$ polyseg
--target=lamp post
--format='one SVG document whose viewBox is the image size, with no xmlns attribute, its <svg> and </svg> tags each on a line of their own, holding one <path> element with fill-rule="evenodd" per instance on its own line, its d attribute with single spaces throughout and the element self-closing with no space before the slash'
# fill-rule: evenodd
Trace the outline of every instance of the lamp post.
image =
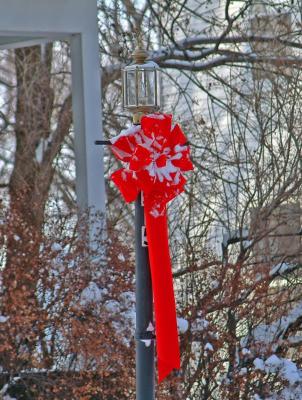
<svg viewBox="0 0 302 400">
<path fill-rule="evenodd" d="M 152 286 L 146 235 L 144 216 L 143 196 L 141 192 L 135 202 L 135 247 L 136 261 L 135 265 L 136 283 L 136 392 L 136 400 L 154 400 L 154 348 L 153 305 Z M 140 125 L 140 121 L 143 115 L 160 110 L 160 70 L 157 64 L 151 61 L 147 61 L 148 53 L 143 48 L 140 41 L 132 56 L 134 62 L 122 69 L 123 108 L 133 112 L 133 125 Z M 111 145 L 110 140 L 96 140 L 95 145 Z"/>
<path fill-rule="evenodd" d="M 152 287 L 147 244 L 145 234 L 144 210 L 142 194 L 140 194 L 135 203 L 135 234 L 136 270 L 136 384 L 136 400 L 154 400 L 154 334 L 152 330 L 153 326 L 153 306 Z M 122 70 L 123 107 L 133 113 L 133 121 L 134 125 L 139 125 L 142 115 L 151 113 L 160 109 L 160 85 L 159 77 L 160 71 L 158 65 L 151 61 L 146 61 L 148 57 L 148 53 L 143 49 L 140 43 L 133 53 L 134 62 Z"/>
</svg>

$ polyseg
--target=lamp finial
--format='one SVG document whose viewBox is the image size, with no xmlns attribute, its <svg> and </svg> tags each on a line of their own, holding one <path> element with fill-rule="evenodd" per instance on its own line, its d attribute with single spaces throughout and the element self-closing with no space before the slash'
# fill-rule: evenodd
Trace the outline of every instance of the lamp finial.
<svg viewBox="0 0 302 400">
<path fill-rule="evenodd" d="M 132 55 L 133 58 L 135 63 L 138 64 L 144 64 L 148 57 L 148 53 L 144 48 L 142 39 L 142 35 L 143 34 L 139 33 L 137 35 L 136 41 L 137 39 L 137 44 L 135 49 Z"/>
</svg>

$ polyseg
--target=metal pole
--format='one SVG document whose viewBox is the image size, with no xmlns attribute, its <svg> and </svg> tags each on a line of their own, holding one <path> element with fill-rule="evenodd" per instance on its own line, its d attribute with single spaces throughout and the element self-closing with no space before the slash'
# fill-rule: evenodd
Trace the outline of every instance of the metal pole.
<svg viewBox="0 0 302 400">
<path fill-rule="evenodd" d="M 154 400 L 154 336 L 153 332 L 147 329 L 153 322 L 153 303 L 151 278 L 148 254 L 148 248 L 144 247 L 144 243 L 143 233 L 145 224 L 144 221 L 144 208 L 141 203 L 141 193 L 137 199 L 135 205 L 135 228 L 136 272 L 136 400 Z"/>
<path fill-rule="evenodd" d="M 136 400 L 155 400 L 155 371 L 154 342 L 155 336 L 153 331 L 148 330 L 150 323 L 154 326 L 153 317 L 153 302 L 152 285 L 147 244 L 144 245 L 143 233 L 145 233 L 144 208 L 142 204 L 142 196 L 140 193 L 135 203 L 135 253 L 136 265 L 135 269 L 136 277 L 136 332 L 135 336 L 136 340 Z M 95 141 L 95 145 L 112 145 L 111 141 Z"/>
</svg>

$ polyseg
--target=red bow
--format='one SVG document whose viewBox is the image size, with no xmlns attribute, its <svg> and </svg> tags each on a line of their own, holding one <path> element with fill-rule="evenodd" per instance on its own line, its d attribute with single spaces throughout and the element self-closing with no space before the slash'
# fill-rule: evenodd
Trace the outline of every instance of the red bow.
<svg viewBox="0 0 302 400">
<path fill-rule="evenodd" d="M 155 311 L 159 382 L 162 381 L 174 368 L 180 369 L 180 359 L 171 263 L 169 251 L 166 209 L 166 204 L 183 191 L 186 180 L 183 175 L 184 171 L 192 170 L 193 166 L 189 156 L 189 148 L 186 144 L 187 140 L 180 127 L 176 125 L 172 128 L 172 116 L 163 114 L 153 114 L 142 117 L 141 124 L 121 132 L 118 136 L 111 140 L 112 150 L 116 157 L 125 163 L 125 168 L 120 169 L 112 174 L 111 178 L 118 187 L 126 202 L 134 201 L 141 190 L 144 194 L 145 216 Z"/>
</svg>

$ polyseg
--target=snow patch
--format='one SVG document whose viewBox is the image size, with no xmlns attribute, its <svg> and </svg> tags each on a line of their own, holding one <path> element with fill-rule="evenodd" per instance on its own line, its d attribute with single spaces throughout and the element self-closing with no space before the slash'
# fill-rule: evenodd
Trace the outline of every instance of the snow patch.
<svg viewBox="0 0 302 400">
<path fill-rule="evenodd" d="M 177 318 L 177 324 L 179 332 L 180 333 L 185 333 L 188 329 L 189 325 L 187 320 L 183 318 Z"/>
<path fill-rule="evenodd" d="M 141 130 L 141 126 L 139 125 L 134 125 L 129 128 L 125 129 L 120 132 L 120 134 L 116 135 L 114 138 L 110 139 L 110 140 L 113 146 L 114 145 L 116 141 L 122 137 L 125 137 L 130 136 L 135 134 Z"/>
<path fill-rule="evenodd" d="M 145 340 L 147 339 L 143 339 L 140 341 L 144 343 L 146 347 L 150 347 L 151 343 L 151 340 L 149 339 Z"/>
<path fill-rule="evenodd" d="M 270 272 L 270 276 L 275 275 L 276 273 L 280 274 L 284 274 L 284 273 L 293 269 L 297 267 L 293 264 L 291 265 L 283 262 L 276 265 L 272 268 Z"/>
<path fill-rule="evenodd" d="M 210 283 L 210 288 L 213 289 L 217 289 L 219 286 L 219 281 L 217 280 L 215 280 Z"/>
<path fill-rule="evenodd" d="M 280 358 L 274 354 L 267 358 L 265 362 L 261 358 L 256 358 L 253 362 L 255 369 L 263 371 L 267 374 L 277 374 L 283 380 L 288 381 L 289 385 L 295 385 L 298 383 L 302 382 L 302 371 L 297 368 L 296 364 L 292 361 L 288 359 Z"/>
<path fill-rule="evenodd" d="M 113 300 L 110 300 L 105 303 L 105 307 L 107 311 L 114 314 L 114 313 L 118 313 L 120 310 L 120 305 L 117 301 Z"/>
<path fill-rule="evenodd" d="M 165 118 L 165 116 L 161 114 L 157 114 L 153 113 L 154 114 L 149 114 L 146 116 L 154 119 L 164 120 Z M 145 65 L 150 66 L 151 62 L 153 64 L 152 66 L 157 67 L 159 66 L 155 63 L 150 61 L 150 62 L 149 62 Z"/>
<path fill-rule="evenodd" d="M 98 303 L 102 300 L 104 295 L 108 293 L 107 289 L 100 289 L 96 283 L 91 281 L 87 287 L 82 291 L 80 299 L 80 304 L 84 306 L 90 303 Z"/>
<path fill-rule="evenodd" d="M 131 291 L 126 291 L 122 293 L 121 293 L 119 297 L 120 297 L 121 301 L 126 308 L 129 309 L 134 306 L 135 300 L 135 293 Z"/>
<path fill-rule="evenodd" d="M 57 252 L 62 251 L 62 247 L 59 243 L 55 242 L 56 243 L 53 243 L 51 247 L 51 251 Z"/>
<path fill-rule="evenodd" d="M 254 330 L 250 333 L 251 337 L 247 336 L 241 340 L 241 344 L 244 348 L 246 346 L 250 339 L 259 344 L 262 344 L 261 350 L 264 351 L 266 350 L 267 346 L 271 346 L 272 343 L 275 343 L 275 346 L 273 346 L 273 350 L 279 344 L 274 342 L 276 342 L 277 337 L 280 343 L 282 340 L 282 336 L 286 331 L 289 325 L 295 322 L 298 318 L 302 316 L 302 302 L 299 302 L 287 315 L 283 316 L 279 319 L 268 325 L 264 324 L 261 324 L 254 328 Z"/>
<path fill-rule="evenodd" d="M 154 327 L 152 323 L 153 322 L 149 322 L 149 324 L 146 330 L 147 331 L 153 332 L 155 328 Z"/>
<path fill-rule="evenodd" d="M 209 323 L 206 319 L 202 318 L 197 318 L 196 320 L 192 322 L 191 329 L 192 332 L 196 332 L 205 330 L 208 327 Z"/>
<path fill-rule="evenodd" d="M 284 358 L 283 362 L 282 369 L 281 367 L 280 375 L 292 385 L 302 381 L 301 372 L 302 371 L 298 371 L 296 364 L 290 360 Z"/>
<path fill-rule="evenodd" d="M 246 348 L 242 348 L 241 352 L 242 352 L 243 355 L 247 355 L 251 354 L 250 350 Z"/>
<path fill-rule="evenodd" d="M 258 370 L 264 371 L 265 369 L 264 361 L 262 359 L 258 358 L 256 358 L 253 362 L 255 369 Z"/>
<path fill-rule="evenodd" d="M 277 371 L 282 363 L 282 360 L 278 357 L 275 355 L 271 355 L 265 362 L 265 370 L 268 372 L 277 372 Z"/>
<path fill-rule="evenodd" d="M 118 259 L 123 262 L 125 262 L 125 258 L 123 254 L 121 253 L 118 254 Z"/>
<path fill-rule="evenodd" d="M 243 376 L 247 374 L 247 368 L 245 367 L 243 368 L 241 368 L 239 372 L 239 375 Z"/>
<path fill-rule="evenodd" d="M 204 345 L 204 350 L 214 351 L 214 349 L 211 343 L 206 343 L 205 347 Z"/>
</svg>

